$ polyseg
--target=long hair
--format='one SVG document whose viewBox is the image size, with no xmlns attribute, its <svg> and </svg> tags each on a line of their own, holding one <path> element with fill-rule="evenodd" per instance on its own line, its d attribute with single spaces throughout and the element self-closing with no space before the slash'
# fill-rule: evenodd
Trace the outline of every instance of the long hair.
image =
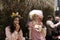
<svg viewBox="0 0 60 40">
<path fill-rule="evenodd" d="M 15 29 L 15 27 L 13 23 L 13 22 L 15 18 L 19 18 L 19 26 L 21 23 L 20 19 L 21 21 L 20 17 L 16 16 L 14 17 L 9 17 L 7 22 L 7 26 L 9 26 L 11 33 L 13 33 Z M 20 28 L 18 32 L 22 29 L 21 25 Z"/>
</svg>

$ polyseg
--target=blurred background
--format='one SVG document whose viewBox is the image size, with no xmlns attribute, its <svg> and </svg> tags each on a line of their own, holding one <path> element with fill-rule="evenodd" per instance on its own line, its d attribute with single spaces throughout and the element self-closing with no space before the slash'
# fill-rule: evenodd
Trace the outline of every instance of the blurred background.
<svg viewBox="0 0 60 40">
<path fill-rule="evenodd" d="M 60 16 L 60 0 L 0 0 L 0 40 L 5 40 L 5 30 L 7 19 L 10 15 L 11 17 L 12 12 L 19 12 L 19 14 L 23 17 L 22 24 L 24 31 L 23 29 L 24 34 L 26 32 L 28 32 L 28 30 L 25 30 L 27 21 L 28 21 L 28 15 L 31 10 L 36 9 L 43 10 L 44 16 L 45 16 L 43 21 L 44 25 L 46 20 L 47 15 L 58 16 L 56 15 Z M 26 38 L 25 34 L 24 35 Z"/>
</svg>

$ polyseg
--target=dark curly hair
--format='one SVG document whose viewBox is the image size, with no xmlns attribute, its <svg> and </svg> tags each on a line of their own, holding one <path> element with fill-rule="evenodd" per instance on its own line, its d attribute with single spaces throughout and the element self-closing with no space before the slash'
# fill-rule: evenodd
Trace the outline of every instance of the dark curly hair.
<svg viewBox="0 0 60 40">
<path fill-rule="evenodd" d="M 13 17 L 9 17 L 7 21 L 7 25 L 5 25 L 10 27 L 11 34 L 12 33 L 13 33 L 15 29 L 13 22 L 15 18 L 19 18 L 20 19 L 19 22 L 20 28 L 18 32 L 22 29 L 21 24 L 20 26 L 21 22 L 21 20 L 20 22 L 21 18 L 17 16 Z"/>
</svg>

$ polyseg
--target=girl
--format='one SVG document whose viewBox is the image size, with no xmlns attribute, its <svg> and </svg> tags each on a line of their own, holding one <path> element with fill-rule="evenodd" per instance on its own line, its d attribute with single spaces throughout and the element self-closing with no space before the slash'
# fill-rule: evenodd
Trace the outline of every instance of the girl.
<svg viewBox="0 0 60 40">
<path fill-rule="evenodd" d="M 42 22 L 43 18 L 43 12 L 40 10 L 32 10 L 29 14 L 29 16 L 32 21 L 28 23 L 29 29 L 29 39 L 32 40 L 45 40 L 46 34 L 46 27 L 44 27 Z"/>
<path fill-rule="evenodd" d="M 5 28 L 6 38 L 5 40 L 23 40 L 23 36 L 22 31 L 20 24 L 20 21 L 21 17 L 22 16 L 18 15 L 18 12 L 17 14 L 13 13 L 12 14 L 12 15 L 9 19 L 10 21 L 8 26 Z M 10 19 L 10 18 L 11 18 L 12 19 Z"/>
</svg>

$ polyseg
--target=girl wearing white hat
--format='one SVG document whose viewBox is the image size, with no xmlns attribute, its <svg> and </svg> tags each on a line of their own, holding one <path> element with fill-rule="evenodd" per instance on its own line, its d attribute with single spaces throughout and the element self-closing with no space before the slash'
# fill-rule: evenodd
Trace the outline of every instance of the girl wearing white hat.
<svg viewBox="0 0 60 40">
<path fill-rule="evenodd" d="M 32 21 L 28 23 L 29 29 L 29 39 L 34 40 L 45 40 L 46 33 L 46 29 L 47 28 L 43 27 L 42 19 L 43 21 L 43 14 L 42 10 L 32 10 L 31 12 L 30 10 L 29 16 Z"/>
</svg>

